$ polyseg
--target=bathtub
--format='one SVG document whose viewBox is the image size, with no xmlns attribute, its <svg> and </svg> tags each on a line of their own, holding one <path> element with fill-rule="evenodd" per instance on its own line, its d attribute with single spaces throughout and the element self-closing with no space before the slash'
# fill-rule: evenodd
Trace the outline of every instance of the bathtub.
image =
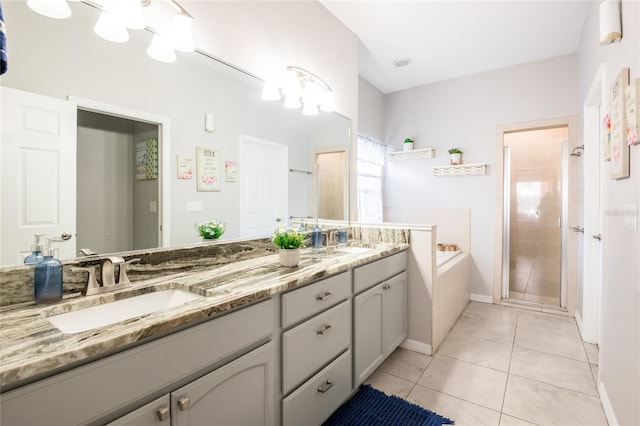
<svg viewBox="0 0 640 426">
<path fill-rule="evenodd" d="M 436 268 L 437 268 L 441 266 L 460 253 L 460 251 L 459 250 L 453 251 L 444 251 L 436 250 Z"/>
</svg>

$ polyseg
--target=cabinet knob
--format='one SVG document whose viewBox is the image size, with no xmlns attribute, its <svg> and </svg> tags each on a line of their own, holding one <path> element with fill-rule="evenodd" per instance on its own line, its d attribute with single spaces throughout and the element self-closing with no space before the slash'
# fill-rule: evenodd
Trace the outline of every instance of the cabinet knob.
<svg viewBox="0 0 640 426">
<path fill-rule="evenodd" d="M 178 406 L 181 411 L 185 411 L 189 409 L 190 407 L 190 398 L 186 397 L 185 397 L 178 399 Z"/>
<path fill-rule="evenodd" d="M 317 391 L 321 393 L 325 393 L 333 386 L 333 382 L 332 382 L 329 380 L 327 380 L 325 384 L 320 385 L 317 389 Z"/>
<path fill-rule="evenodd" d="M 316 300 L 320 301 L 324 301 L 324 300 L 332 295 L 333 294 L 329 292 L 325 292 L 316 296 Z"/>
<path fill-rule="evenodd" d="M 321 328 L 317 330 L 317 334 L 319 335 L 323 335 L 332 327 L 330 324 L 326 324 L 321 327 Z"/>
<path fill-rule="evenodd" d="M 169 408 L 163 406 L 157 410 L 157 415 L 160 422 L 167 420 L 170 416 L 170 412 Z"/>
</svg>

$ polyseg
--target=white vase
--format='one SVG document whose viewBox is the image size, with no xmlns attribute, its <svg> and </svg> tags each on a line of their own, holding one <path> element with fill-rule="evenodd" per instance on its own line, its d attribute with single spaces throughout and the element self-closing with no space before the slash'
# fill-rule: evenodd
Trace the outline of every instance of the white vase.
<svg viewBox="0 0 640 426">
<path fill-rule="evenodd" d="M 403 151 L 409 151 L 413 150 L 414 144 L 413 142 L 404 142 L 403 145 Z"/>
<path fill-rule="evenodd" d="M 298 265 L 300 261 L 300 249 L 279 249 L 279 259 L 282 266 L 287 267 L 294 267 Z"/>
<path fill-rule="evenodd" d="M 455 154 L 450 154 L 450 165 L 461 165 L 462 163 L 461 156 L 463 155 L 459 153 L 453 153 Z"/>
</svg>

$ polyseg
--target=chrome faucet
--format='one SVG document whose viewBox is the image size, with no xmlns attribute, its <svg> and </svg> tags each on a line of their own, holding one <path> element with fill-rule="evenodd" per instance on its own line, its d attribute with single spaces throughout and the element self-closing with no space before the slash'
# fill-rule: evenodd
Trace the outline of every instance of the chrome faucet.
<svg viewBox="0 0 640 426">
<path fill-rule="evenodd" d="M 338 241 L 337 240 L 337 230 L 333 229 L 334 230 L 330 230 L 328 234 L 328 238 L 327 245 L 333 245 L 333 244 L 337 245 Z"/>
</svg>

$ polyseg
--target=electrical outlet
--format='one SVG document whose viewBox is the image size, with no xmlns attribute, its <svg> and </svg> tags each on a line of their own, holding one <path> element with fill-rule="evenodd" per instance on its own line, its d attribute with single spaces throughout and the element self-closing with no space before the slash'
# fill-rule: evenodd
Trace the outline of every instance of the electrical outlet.
<svg viewBox="0 0 640 426">
<path fill-rule="evenodd" d="M 624 206 L 624 226 L 633 230 L 637 232 L 637 220 L 638 206 L 636 205 L 629 204 Z"/>
<path fill-rule="evenodd" d="M 203 211 L 203 203 L 201 202 L 186 202 L 185 211 L 188 212 L 198 212 Z"/>
</svg>

